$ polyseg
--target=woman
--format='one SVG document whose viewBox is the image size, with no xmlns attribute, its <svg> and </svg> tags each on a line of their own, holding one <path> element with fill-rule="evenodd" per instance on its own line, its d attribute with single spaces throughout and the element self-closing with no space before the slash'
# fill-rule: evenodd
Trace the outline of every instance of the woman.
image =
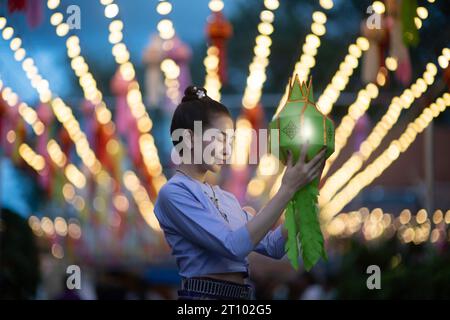
<svg viewBox="0 0 450 320">
<path fill-rule="evenodd" d="M 279 191 L 254 218 L 241 208 L 239 202 L 232 194 L 205 182 L 205 176 L 208 171 L 215 173 L 219 172 L 224 159 L 228 159 L 230 155 L 230 132 L 233 132 L 233 122 L 229 112 L 225 106 L 207 96 L 205 89 L 191 86 L 185 90 L 185 95 L 174 113 L 171 125 L 172 140 L 176 140 L 175 135 L 181 136 L 181 142 L 173 141 L 177 151 L 180 145 L 184 148 L 179 152 L 182 159 L 175 174 L 159 192 L 154 211 L 177 262 L 182 281 L 181 289 L 178 293 L 180 299 L 252 299 L 252 289 L 246 282 L 248 275 L 247 255 L 253 251 L 277 259 L 284 257 L 284 248 L 287 232 L 283 224 L 272 230 L 287 204 L 297 190 L 308 183 L 319 175 L 324 164 L 324 150 L 309 162 L 304 162 L 307 148 L 303 148 L 299 161 L 293 165 L 292 156 L 288 155 L 287 167 Z M 213 129 L 218 133 L 211 142 L 217 150 L 222 150 L 219 156 L 210 155 L 202 156 L 202 161 L 191 161 L 198 153 L 202 154 L 207 147 L 202 138 L 201 150 L 194 148 L 199 135 L 194 128 L 195 121 L 201 124 L 203 129 Z"/>
</svg>

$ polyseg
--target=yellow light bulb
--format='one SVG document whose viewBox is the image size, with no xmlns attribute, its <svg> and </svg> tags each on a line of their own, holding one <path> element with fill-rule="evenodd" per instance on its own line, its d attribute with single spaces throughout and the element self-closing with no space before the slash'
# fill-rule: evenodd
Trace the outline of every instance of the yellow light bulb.
<svg viewBox="0 0 450 320">
<path fill-rule="evenodd" d="M 57 8 L 60 4 L 60 0 L 48 0 L 47 3 L 47 7 L 51 10 L 53 10 Z"/>
<path fill-rule="evenodd" d="M 119 12 L 119 7 L 116 5 L 118 4 L 111 3 L 113 4 L 108 4 L 105 8 L 104 13 L 106 17 L 111 19 L 115 17 L 116 17 Z"/>
<path fill-rule="evenodd" d="M 3 36 L 4 40 L 8 40 L 12 37 L 14 33 L 14 29 L 11 27 L 7 27 L 3 30 L 2 34 L 2 38 Z"/>
<path fill-rule="evenodd" d="M 158 4 L 156 9 L 157 11 L 160 15 L 165 15 L 169 14 L 172 10 L 172 6 L 169 2 L 165 1 L 163 1 L 159 3 Z"/>
</svg>

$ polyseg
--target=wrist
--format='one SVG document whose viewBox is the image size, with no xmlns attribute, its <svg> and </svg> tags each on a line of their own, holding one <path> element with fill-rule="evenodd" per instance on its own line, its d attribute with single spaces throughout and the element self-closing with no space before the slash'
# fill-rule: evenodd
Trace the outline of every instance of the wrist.
<svg viewBox="0 0 450 320">
<path fill-rule="evenodd" d="M 287 201 L 291 200 L 294 195 L 296 191 L 291 188 L 287 187 L 287 186 L 282 184 L 278 191 L 278 194 L 282 197 L 286 199 L 286 201 Z"/>
</svg>

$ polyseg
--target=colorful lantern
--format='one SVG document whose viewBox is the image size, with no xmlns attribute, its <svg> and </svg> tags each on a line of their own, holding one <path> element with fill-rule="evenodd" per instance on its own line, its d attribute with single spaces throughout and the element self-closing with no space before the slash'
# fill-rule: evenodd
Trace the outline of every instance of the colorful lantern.
<svg viewBox="0 0 450 320">
<path fill-rule="evenodd" d="M 38 153 L 44 157 L 46 163 L 49 164 L 51 163 L 51 159 L 48 153 L 47 149 L 47 145 L 49 141 L 50 135 L 50 130 L 52 122 L 54 118 L 51 108 L 48 104 L 40 103 L 37 109 L 38 118 L 41 120 L 44 125 L 44 129 L 42 134 L 37 137 L 37 149 Z M 52 194 L 52 182 L 54 170 L 51 165 L 46 165 L 41 173 L 38 177 L 38 179 L 41 185 L 46 191 L 49 196 Z"/>
<path fill-rule="evenodd" d="M 415 19 L 418 5 L 417 4 L 417 0 L 411 0 L 407 1 L 401 1 L 401 15 L 403 30 L 402 28 L 403 34 L 403 41 L 405 45 L 410 46 L 417 46 L 419 42 L 419 34 L 414 19 Z"/>
<path fill-rule="evenodd" d="M 180 102 L 183 95 L 184 89 L 192 83 L 190 71 L 189 66 L 189 62 L 192 56 L 192 51 L 190 47 L 185 43 L 177 36 L 175 35 L 172 39 L 165 42 L 164 47 L 166 51 L 165 58 L 172 59 L 176 64 L 179 68 L 179 74 L 177 78 L 178 84 L 179 98 Z M 166 111 L 171 115 L 175 108 L 178 105 L 179 101 L 174 102 L 172 99 L 167 99 L 166 107 Z"/>
<path fill-rule="evenodd" d="M 385 70 L 384 66 L 385 62 L 385 55 L 386 49 L 388 45 L 388 32 L 386 28 L 386 21 L 381 19 L 381 24 L 380 28 L 369 27 L 366 20 L 363 21 L 361 25 L 361 32 L 364 37 L 366 37 L 370 44 L 369 48 L 363 53 L 362 66 L 362 72 L 361 77 L 365 83 L 376 82 L 378 73 L 381 70 Z M 384 74 L 386 76 L 388 75 Z"/>
<path fill-rule="evenodd" d="M 208 22 L 206 32 L 211 44 L 219 49 L 219 76 L 222 83 L 227 83 L 227 77 L 226 70 L 227 66 L 226 59 L 226 43 L 228 39 L 232 36 L 233 31 L 232 26 L 226 19 L 220 10 L 219 12 L 213 12 L 212 15 L 208 18 Z"/>
<path fill-rule="evenodd" d="M 269 147 L 272 153 L 277 150 L 280 161 L 286 164 L 288 150 L 292 152 L 293 160 L 297 162 L 301 150 L 308 140 L 309 144 L 305 161 L 311 160 L 325 146 L 327 159 L 334 151 L 334 127 L 333 122 L 319 111 L 314 103 L 312 83 L 310 80 L 308 87 L 303 81 L 301 85 L 297 74 L 290 86 L 287 103 L 269 125 L 271 130 Z M 294 268 L 298 268 L 299 247 L 301 249 L 305 269 L 310 270 L 318 261 L 320 257 L 327 258 L 326 252 L 324 248 L 324 241 L 319 222 L 317 202 L 319 179 L 318 177 L 307 185 L 297 191 L 287 206 L 285 223 L 288 231 L 288 239 L 286 243 L 286 250 L 289 259 Z"/>
<path fill-rule="evenodd" d="M 395 58 L 397 61 L 397 67 L 395 71 L 396 78 L 405 86 L 410 83 L 412 75 L 412 69 L 409 51 L 403 40 L 403 30 L 401 14 L 401 1 L 395 0 L 388 0 L 386 3 L 387 10 L 386 25 L 389 32 L 389 56 Z"/>
<path fill-rule="evenodd" d="M 165 95 L 164 77 L 160 66 L 165 54 L 163 48 L 163 41 L 157 34 L 152 35 L 149 43 L 145 49 L 143 57 L 143 62 L 145 65 L 145 76 L 146 98 L 147 102 L 150 107 L 154 107 L 159 106 L 161 102 Z"/>
<path fill-rule="evenodd" d="M 134 164 L 138 166 L 142 164 L 142 159 L 139 148 L 139 132 L 136 120 L 133 116 L 128 105 L 127 98 L 129 82 L 123 78 L 118 68 L 111 81 L 111 90 L 116 98 L 116 105 L 115 122 L 118 133 L 126 138 L 128 152 Z"/>
<path fill-rule="evenodd" d="M 11 13 L 18 11 L 23 11 L 26 9 L 27 5 L 27 4 L 26 0 L 9 0 L 8 3 L 8 11 Z"/>
</svg>

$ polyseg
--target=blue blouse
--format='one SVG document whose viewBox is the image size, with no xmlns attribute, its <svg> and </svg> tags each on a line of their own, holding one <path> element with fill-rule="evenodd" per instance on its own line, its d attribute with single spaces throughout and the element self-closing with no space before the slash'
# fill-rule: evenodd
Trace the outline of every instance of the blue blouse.
<svg viewBox="0 0 450 320">
<path fill-rule="evenodd" d="M 248 262 L 247 257 L 250 252 L 254 251 L 273 258 L 279 259 L 284 256 L 284 250 L 285 240 L 280 226 L 266 235 L 259 244 L 253 246 L 246 224 L 251 217 L 240 205 L 235 196 L 217 186 L 213 186 L 220 210 L 227 215 L 228 223 L 206 193 L 211 187 L 181 173 L 177 172 L 160 190 L 155 205 L 154 212 L 176 259 L 180 275 L 184 277 L 204 276 L 208 274 L 220 273 L 243 272 L 248 274 Z"/>
</svg>

